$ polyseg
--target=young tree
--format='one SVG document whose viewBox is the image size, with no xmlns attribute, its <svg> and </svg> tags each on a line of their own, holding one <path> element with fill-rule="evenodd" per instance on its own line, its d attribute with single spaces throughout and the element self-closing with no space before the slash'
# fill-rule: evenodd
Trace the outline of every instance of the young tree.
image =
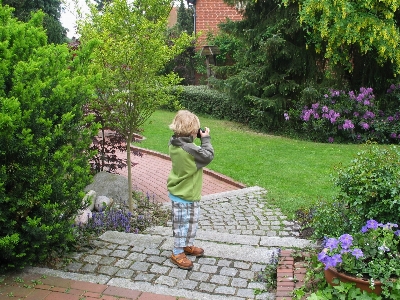
<svg viewBox="0 0 400 300">
<path fill-rule="evenodd" d="M 95 49 L 92 61 L 92 71 L 102 75 L 102 83 L 97 86 L 98 93 L 100 93 L 105 102 L 101 106 L 108 109 L 102 110 L 109 126 L 118 133 L 122 134 L 126 139 L 129 191 L 129 209 L 133 212 L 134 205 L 132 197 L 132 181 L 131 144 L 134 140 L 134 135 L 139 132 L 142 125 L 160 105 L 167 102 L 171 96 L 168 93 L 167 87 L 179 83 L 179 77 L 173 73 L 165 75 L 161 73 L 166 63 L 186 48 L 191 38 L 186 33 L 175 39 L 166 41 L 167 19 L 171 8 L 169 0 L 138 0 L 134 1 L 116 0 L 106 5 L 101 13 L 95 7 L 91 7 L 91 16 L 81 25 L 81 43 L 85 44 L 92 40 L 99 40 L 99 46 Z"/>
<path fill-rule="evenodd" d="M 67 45 L 47 45 L 46 34 L 41 26 L 44 16 L 43 12 L 35 13 L 26 24 L 12 17 L 12 9 L 0 5 L 2 28 L 0 32 L 0 87 L 0 164 L 0 253 L 0 270 L 19 267 L 48 258 L 51 254 L 69 247 L 74 241 L 71 225 L 73 217 L 82 206 L 83 189 L 91 180 L 88 151 L 92 137 L 98 130 L 87 126 L 89 119 L 83 119 L 83 107 L 94 92 L 84 69 L 90 54 L 89 47 L 72 53 Z"/>
<path fill-rule="evenodd" d="M 113 1 L 111 0 L 94 0 L 94 1 L 96 4 L 97 9 L 100 11 L 104 8 L 105 5 L 110 3 L 111 2 Z"/>
</svg>

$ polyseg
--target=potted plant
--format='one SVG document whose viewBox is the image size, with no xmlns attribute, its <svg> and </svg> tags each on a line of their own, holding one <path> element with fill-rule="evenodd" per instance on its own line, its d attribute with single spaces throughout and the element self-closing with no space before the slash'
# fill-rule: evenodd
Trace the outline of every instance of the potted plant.
<svg viewBox="0 0 400 300">
<path fill-rule="evenodd" d="M 400 247 L 399 243 L 400 239 L 400 231 L 397 224 L 388 223 L 384 224 L 378 222 L 374 220 L 370 220 L 362 227 L 361 231 L 352 235 L 348 234 L 344 234 L 337 238 L 327 238 L 324 243 L 323 249 L 318 255 L 318 260 L 324 264 L 325 268 L 325 277 L 328 283 L 335 285 L 334 277 L 344 282 L 349 282 L 354 281 L 359 288 L 371 292 L 378 294 L 382 293 L 385 299 L 400 299 L 400 283 L 398 279 L 400 274 Z"/>
</svg>

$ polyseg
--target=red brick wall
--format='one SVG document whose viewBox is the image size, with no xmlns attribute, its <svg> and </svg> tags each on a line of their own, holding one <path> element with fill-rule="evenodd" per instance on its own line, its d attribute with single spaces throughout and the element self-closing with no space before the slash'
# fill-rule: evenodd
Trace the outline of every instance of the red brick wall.
<svg viewBox="0 0 400 300">
<path fill-rule="evenodd" d="M 234 21 L 243 19 L 242 18 L 241 14 L 237 11 L 235 7 L 229 6 L 222 1 L 224 0 L 196 0 L 196 33 L 202 33 L 197 42 L 197 47 L 203 47 L 206 43 L 207 32 L 210 31 L 214 32 L 214 33 L 218 31 L 218 24 L 226 21 L 226 17 Z"/>
<path fill-rule="evenodd" d="M 172 7 L 168 18 L 168 27 L 171 28 L 177 23 L 177 15 L 178 7 Z"/>
</svg>

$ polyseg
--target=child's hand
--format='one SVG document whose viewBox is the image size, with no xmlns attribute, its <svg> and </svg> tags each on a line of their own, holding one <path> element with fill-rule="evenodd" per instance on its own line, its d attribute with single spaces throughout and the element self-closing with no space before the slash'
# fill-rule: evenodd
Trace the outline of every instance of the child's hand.
<svg viewBox="0 0 400 300">
<path fill-rule="evenodd" d="M 205 126 L 204 131 L 200 131 L 200 133 L 201 137 L 205 137 L 210 135 L 210 130 L 207 126 L 206 128 Z"/>
</svg>

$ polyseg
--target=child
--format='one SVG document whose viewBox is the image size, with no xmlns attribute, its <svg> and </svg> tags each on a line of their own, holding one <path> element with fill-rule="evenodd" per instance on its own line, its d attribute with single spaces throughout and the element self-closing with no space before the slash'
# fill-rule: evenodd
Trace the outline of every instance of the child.
<svg viewBox="0 0 400 300">
<path fill-rule="evenodd" d="M 172 222 L 174 241 L 174 248 L 170 260 L 180 268 L 188 270 L 192 269 L 193 265 L 192 261 L 187 258 L 186 255 L 192 255 L 198 257 L 204 255 L 204 250 L 193 245 L 196 234 L 200 212 L 200 207 L 199 202 L 201 198 L 201 194 L 203 178 L 203 168 L 213 160 L 214 152 L 211 142 L 210 131 L 206 126 L 204 130 L 200 130 L 200 121 L 196 115 L 186 110 L 179 110 L 174 118 L 172 123 L 169 127 L 174 133 L 169 142 L 169 152 L 172 163 L 172 168 L 167 181 L 167 186 L 172 204 Z M 201 140 L 201 147 L 197 146 L 193 142 L 198 135 L 198 133 Z"/>
</svg>

